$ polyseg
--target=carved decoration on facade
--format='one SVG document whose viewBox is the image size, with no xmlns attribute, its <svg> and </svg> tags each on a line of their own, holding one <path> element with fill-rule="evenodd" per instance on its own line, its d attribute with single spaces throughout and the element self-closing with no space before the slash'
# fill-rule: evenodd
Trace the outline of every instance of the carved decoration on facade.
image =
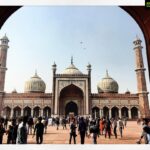
<svg viewBox="0 0 150 150">
<path fill-rule="evenodd" d="M 138 101 L 134 100 L 131 100 L 130 103 L 132 105 L 134 104 L 138 105 Z"/>
<path fill-rule="evenodd" d="M 72 84 L 80 88 L 83 92 L 84 94 L 85 92 L 85 87 L 84 84 L 85 86 L 85 81 L 82 81 L 78 80 L 80 81 L 74 80 L 67 80 L 69 81 L 63 80 L 65 81 L 62 80 L 60 81 L 58 81 L 59 90 L 59 94 L 61 90 L 66 87 Z"/>
<path fill-rule="evenodd" d="M 50 105 L 45 105 L 47 104 L 43 105 L 43 108 L 48 107 L 51 109 Z"/>
<path fill-rule="evenodd" d="M 128 104 L 128 100 L 120 100 L 120 102 L 123 106 L 123 104 Z"/>
<path fill-rule="evenodd" d="M 111 104 L 120 104 L 120 101 L 118 100 L 113 100 L 112 99 Z"/>
<path fill-rule="evenodd" d="M 21 108 L 22 109 L 23 108 L 22 105 L 16 104 L 14 104 L 12 108 L 13 109 L 17 107 Z"/>
</svg>

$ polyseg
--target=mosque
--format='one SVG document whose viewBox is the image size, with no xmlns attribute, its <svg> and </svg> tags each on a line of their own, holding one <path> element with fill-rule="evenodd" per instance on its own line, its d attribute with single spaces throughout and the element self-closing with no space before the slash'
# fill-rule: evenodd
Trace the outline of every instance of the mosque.
<svg viewBox="0 0 150 150">
<path fill-rule="evenodd" d="M 8 93 L 4 92 L 5 78 L 6 71 L 7 51 L 9 47 L 8 44 L 9 40 L 6 35 L 1 38 L 0 49 L 0 112 L 2 116 L 9 117 L 18 117 L 23 115 L 34 116 L 36 117 L 41 116 L 49 117 L 62 116 L 66 116 L 70 113 L 74 113 L 76 115 L 99 117 L 105 116 L 112 117 L 127 117 L 130 119 L 136 119 L 140 117 L 144 117 L 149 116 L 150 113 L 148 101 L 148 94 L 146 86 L 145 75 L 145 70 L 143 62 L 141 40 L 137 37 L 134 43 L 135 47 L 134 47 L 136 59 L 136 69 L 137 83 L 138 93 L 131 93 L 128 90 L 124 93 L 118 93 L 119 86 L 117 82 L 109 74 L 106 70 L 106 75 L 98 82 L 97 87 L 98 93 L 91 93 L 91 66 L 89 63 L 87 66 L 87 73 L 82 73 L 75 65 L 72 58 L 70 65 L 61 73 L 56 73 L 57 67 L 55 63 L 52 66 L 53 79 L 52 80 L 52 93 L 45 93 L 46 85 L 42 78 L 38 76 L 36 72 L 29 80 L 25 82 L 24 89 L 24 93 L 19 93 L 15 90 L 12 91 L 12 93 Z"/>
</svg>

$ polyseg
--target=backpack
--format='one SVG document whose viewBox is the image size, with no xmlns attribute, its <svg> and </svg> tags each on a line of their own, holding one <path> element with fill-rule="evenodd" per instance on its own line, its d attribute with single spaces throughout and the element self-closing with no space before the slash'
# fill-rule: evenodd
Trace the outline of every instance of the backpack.
<svg viewBox="0 0 150 150">
<path fill-rule="evenodd" d="M 71 133 L 75 132 L 76 128 L 76 126 L 72 123 L 70 127 Z"/>
</svg>

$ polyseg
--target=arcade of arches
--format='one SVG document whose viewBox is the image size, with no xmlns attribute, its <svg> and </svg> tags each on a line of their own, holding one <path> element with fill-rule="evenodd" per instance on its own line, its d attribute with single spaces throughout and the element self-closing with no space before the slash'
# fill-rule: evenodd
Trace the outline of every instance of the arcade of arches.
<svg viewBox="0 0 150 150">
<path fill-rule="evenodd" d="M 7 107 L 4 108 L 4 110 L 3 115 L 9 118 L 12 117 L 19 117 L 24 115 L 25 116 L 30 116 L 37 117 L 42 116 L 47 118 L 48 116 L 48 118 L 51 117 L 51 108 L 47 106 L 45 108 L 41 109 L 41 108 L 37 106 L 33 108 L 33 109 L 28 106 L 26 106 L 26 107 L 22 109 L 21 107 L 17 106 L 12 109 L 11 108 L 7 106 Z"/>
<path fill-rule="evenodd" d="M 137 110 L 139 109 L 135 107 L 129 108 L 125 107 L 119 108 L 115 106 L 110 108 L 105 106 L 106 107 L 100 108 L 96 106 L 92 108 L 92 117 L 95 118 L 100 117 L 100 118 L 104 116 L 110 118 L 122 118 L 126 117 L 131 119 L 135 119 L 139 118 L 140 114 L 139 110 Z"/>
</svg>

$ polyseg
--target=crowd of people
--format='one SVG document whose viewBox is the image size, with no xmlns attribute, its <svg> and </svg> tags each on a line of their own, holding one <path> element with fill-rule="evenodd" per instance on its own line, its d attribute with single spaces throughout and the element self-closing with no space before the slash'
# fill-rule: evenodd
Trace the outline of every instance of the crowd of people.
<svg viewBox="0 0 150 150">
<path fill-rule="evenodd" d="M 36 137 L 35 140 L 37 144 L 42 144 L 43 142 L 43 134 L 47 134 L 47 126 L 53 126 L 58 130 L 62 127 L 63 130 L 69 130 L 69 144 L 71 144 L 73 138 L 73 143 L 76 144 L 76 137 L 80 135 L 80 144 L 84 144 L 85 142 L 85 137 L 89 138 L 91 139 L 91 143 L 96 144 L 97 144 L 97 138 L 101 136 L 111 139 L 113 135 L 117 140 L 118 136 L 122 139 L 124 129 L 127 125 L 127 118 L 111 118 L 111 119 L 103 117 L 94 119 L 90 117 L 86 117 L 78 116 L 75 117 L 73 116 L 65 118 L 65 117 L 58 118 L 60 117 L 53 118 L 55 117 L 47 118 L 43 117 L 22 117 L 9 119 L 0 117 L 0 144 L 4 143 L 3 142 L 3 137 L 5 133 L 7 137 L 7 144 L 27 144 L 28 134 L 32 135 L 32 138 Z M 145 144 L 150 144 L 150 121 L 145 119 L 144 121 L 143 119 L 143 132 L 140 137 L 137 143 L 140 144 L 143 138 Z M 137 123 L 139 124 L 139 120 Z"/>
<path fill-rule="evenodd" d="M 117 132 L 117 128 L 119 128 L 121 139 L 123 136 L 123 130 L 124 128 L 127 124 L 127 119 L 122 120 L 122 119 L 113 119 L 106 118 L 104 117 L 100 119 L 101 118 L 92 119 L 89 117 L 84 118 L 82 117 L 77 117 L 79 118 L 75 118 L 71 119 L 70 124 L 70 137 L 69 144 L 71 144 L 72 136 L 74 140 L 74 144 L 76 144 L 76 140 L 77 132 L 80 136 L 81 145 L 82 144 L 84 144 L 85 140 L 85 136 L 92 139 L 92 143 L 95 144 L 97 144 L 97 138 L 100 136 L 105 136 L 106 139 L 108 135 L 109 140 L 114 134 L 116 139 L 118 134 Z"/>
<path fill-rule="evenodd" d="M 27 144 L 27 139 L 29 134 L 32 134 L 34 138 L 34 135 L 36 135 L 36 142 L 37 144 L 41 144 L 43 141 L 43 134 L 47 132 L 48 119 L 40 117 L 36 118 L 36 117 L 34 118 L 25 116 L 23 117 L 9 119 L 0 117 L 0 144 L 4 143 L 3 142 L 3 137 L 5 133 L 7 137 L 7 144 Z"/>
</svg>

